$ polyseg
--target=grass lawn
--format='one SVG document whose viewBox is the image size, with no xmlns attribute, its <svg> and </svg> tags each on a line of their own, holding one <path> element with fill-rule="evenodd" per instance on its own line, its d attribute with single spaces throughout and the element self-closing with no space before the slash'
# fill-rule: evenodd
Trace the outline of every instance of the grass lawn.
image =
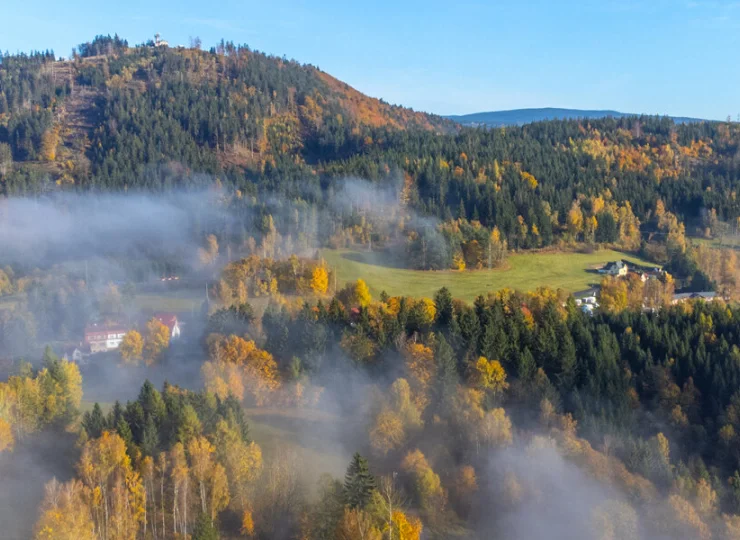
<svg viewBox="0 0 740 540">
<path fill-rule="evenodd" d="M 343 477 L 351 455 L 336 438 L 337 426 L 341 419 L 333 415 L 306 408 L 247 408 L 246 413 L 251 437 L 261 448 L 265 459 L 279 450 L 289 450 L 294 452 L 299 461 L 301 482 L 310 492 L 314 490 L 321 475 L 327 472 L 338 478 Z"/>
<path fill-rule="evenodd" d="M 327 262 L 337 273 L 337 283 L 339 287 L 349 281 L 364 279 L 375 297 L 384 289 L 389 295 L 407 295 L 419 297 L 430 297 L 443 286 L 447 286 L 455 298 L 472 301 L 477 295 L 506 288 L 529 291 L 541 286 L 548 286 L 574 292 L 585 289 L 600 282 L 601 276 L 592 271 L 607 262 L 621 259 L 643 265 L 655 266 L 650 262 L 612 250 L 601 250 L 590 254 L 578 253 L 527 253 L 510 255 L 504 268 L 491 270 L 455 271 L 422 271 L 396 268 L 385 265 L 378 258 L 378 254 L 346 250 L 322 250 L 321 254 Z"/>
<path fill-rule="evenodd" d="M 135 299 L 135 303 L 140 309 L 145 310 L 162 311 L 180 313 L 199 311 L 205 298 L 205 290 L 200 288 L 197 289 L 189 288 L 172 291 L 148 292 L 141 292 L 136 294 Z"/>
</svg>

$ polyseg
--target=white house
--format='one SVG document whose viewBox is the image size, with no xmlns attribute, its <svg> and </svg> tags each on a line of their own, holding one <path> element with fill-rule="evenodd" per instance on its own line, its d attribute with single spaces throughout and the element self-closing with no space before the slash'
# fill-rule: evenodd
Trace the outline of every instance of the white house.
<svg viewBox="0 0 740 540">
<path fill-rule="evenodd" d="M 120 345 L 124 337 L 128 330 L 125 326 L 119 323 L 103 324 L 94 323 L 87 326 L 85 330 L 85 345 L 89 346 L 91 353 L 104 352 L 117 349 Z"/>
<path fill-rule="evenodd" d="M 621 261 L 616 261 L 607 263 L 603 268 L 599 269 L 599 273 L 614 276 L 625 276 L 628 272 L 628 268 L 627 264 L 620 260 Z"/>
</svg>

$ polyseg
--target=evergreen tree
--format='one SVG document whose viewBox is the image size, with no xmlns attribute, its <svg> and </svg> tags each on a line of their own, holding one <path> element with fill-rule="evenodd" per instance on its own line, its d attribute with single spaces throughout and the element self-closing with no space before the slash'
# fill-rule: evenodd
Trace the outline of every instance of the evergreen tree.
<svg viewBox="0 0 740 540">
<path fill-rule="evenodd" d="M 198 517 L 193 530 L 192 540 L 219 540 L 220 534 L 216 525 L 206 513 L 201 513 Z"/>
<path fill-rule="evenodd" d="M 135 444 L 134 439 L 131 428 L 127 420 L 122 416 L 119 421 L 115 427 L 117 434 L 123 439 L 126 444 L 127 450 L 130 456 L 134 456 L 133 452 L 135 448 Z"/>
<path fill-rule="evenodd" d="M 435 355 L 435 359 L 437 367 L 436 394 L 436 398 L 441 409 L 447 409 L 459 383 L 459 377 L 457 368 L 457 364 L 454 352 L 442 333 L 438 333 L 438 343 Z"/>
<path fill-rule="evenodd" d="M 166 407 L 161 395 L 152 384 L 149 380 L 146 380 L 142 386 L 138 398 L 138 402 L 142 407 L 145 416 L 150 417 L 158 424 L 165 415 L 166 413 Z"/>
<path fill-rule="evenodd" d="M 99 438 L 108 427 L 106 420 L 102 412 L 100 405 L 96 402 L 93 407 L 92 411 L 86 412 L 83 416 L 82 425 L 86 432 L 89 438 Z"/>
<path fill-rule="evenodd" d="M 453 317 L 453 299 L 448 287 L 443 287 L 434 295 L 434 301 L 436 309 L 435 322 L 439 328 L 446 328 L 450 323 Z"/>
<path fill-rule="evenodd" d="M 159 444 L 159 436 L 157 427 L 151 415 L 148 416 L 142 435 L 141 448 L 143 455 L 154 456 Z"/>
<path fill-rule="evenodd" d="M 376 482 L 374 476 L 370 473 L 367 460 L 358 453 L 355 453 L 345 475 L 344 490 L 344 496 L 345 504 L 351 508 L 364 508 L 369 501 L 372 493 L 376 486 Z"/>
<path fill-rule="evenodd" d="M 611 212 L 606 209 L 598 214 L 597 219 L 598 225 L 595 234 L 596 241 L 600 243 L 612 243 L 618 241 L 619 233 L 617 224 Z"/>
</svg>

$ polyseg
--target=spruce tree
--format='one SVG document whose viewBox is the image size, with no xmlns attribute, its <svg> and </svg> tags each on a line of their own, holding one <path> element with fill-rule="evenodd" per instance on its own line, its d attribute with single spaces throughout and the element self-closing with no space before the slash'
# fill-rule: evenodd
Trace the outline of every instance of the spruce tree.
<svg viewBox="0 0 740 540">
<path fill-rule="evenodd" d="M 448 287 L 443 287 L 435 294 L 434 299 L 436 310 L 435 322 L 439 328 L 446 328 L 450 323 L 453 317 L 453 299 Z"/>
<path fill-rule="evenodd" d="M 217 540 L 221 537 L 219 531 L 215 524 L 208 514 L 204 513 L 201 513 L 198 518 L 194 526 L 192 540 Z"/>
<path fill-rule="evenodd" d="M 375 477 L 370 473 L 367 460 L 358 453 L 355 453 L 345 475 L 344 492 L 344 496 L 345 504 L 351 508 L 362 508 L 369 502 L 372 492 L 376 486 Z"/>
<path fill-rule="evenodd" d="M 144 455 L 154 456 L 159 444 L 159 436 L 157 428 L 152 416 L 148 415 L 142 436 L 141 448 Z"/>
<path fill-rule="evenodd" d="M 437 368 L 437 376 L 435 392 L 435 396 L 441 409 L 445 409 L 455 392 L 459 379 L 457 368 L 457 363 L 454 351 L 441 332 L 438 336 L 439 340 L 435 355 L 435 359 Z"/>
<path fill-rule="evenodd" d="M 98 403 L 96 401 L 91 412 L 86 412 L 83 417 L 82 424 L 89 438 L 97 438 L 101 436 L 103 431 L 107 428 L 107 422 Z"/>
<path fill-rule="evenodd" d="M 133 451 L 135 450 L 135 446 L 131 429 L 130 425 L 124 417 L 121 417 L 118 423 L 115 428 L 119 436 L 124 440 L 129 456 L 134 456 Z"/>
</svg>

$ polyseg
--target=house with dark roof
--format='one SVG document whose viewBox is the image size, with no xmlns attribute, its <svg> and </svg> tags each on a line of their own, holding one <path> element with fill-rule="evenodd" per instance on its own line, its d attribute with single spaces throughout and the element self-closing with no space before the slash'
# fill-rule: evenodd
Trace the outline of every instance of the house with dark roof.
<svg viewBox="0 0 740 540">
<path fill-rule="evenodd" d="M 617 261 L 609 262 L 597 272 L 601 274 L 609 275 L 614 276 L 625 276 L 628 272 L 628 266 L 624 261 L 621 260 Z"/>
</svg>

